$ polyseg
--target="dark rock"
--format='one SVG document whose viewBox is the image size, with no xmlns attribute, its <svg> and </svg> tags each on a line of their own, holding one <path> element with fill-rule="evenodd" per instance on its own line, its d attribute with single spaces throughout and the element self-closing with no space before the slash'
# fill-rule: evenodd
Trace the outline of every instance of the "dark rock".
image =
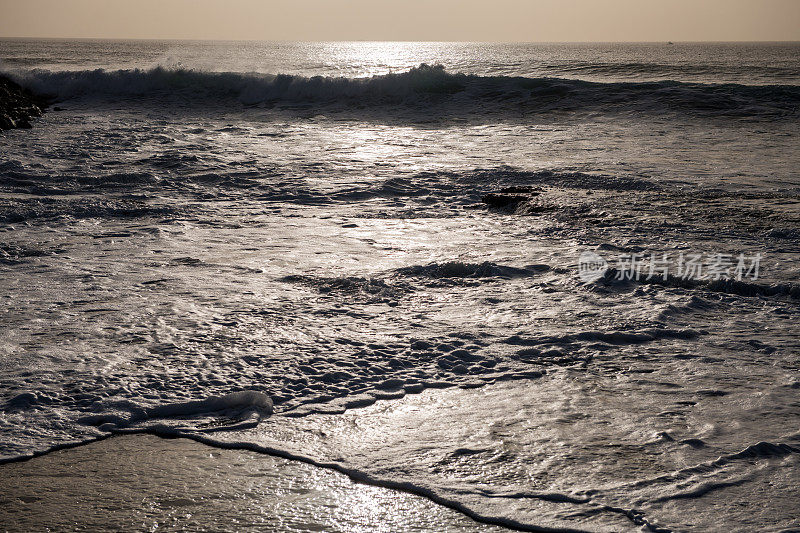
<svg viewBox="0 0 800 533">
<path fill-rule="evenodd" d="M 533 186 L 509 186 L 500 189 L 495 192 L 488 193 L 481 198 L 482 202 L 492 208 L 499 208 L 497 209 L 509 208 L 513 209 L 519 204 L 530 201 L 533 197 L 537 196 L 541 193 L 541 189 Z"/>
<path fill-rule="evenodd" d="M 509 186 L 487 194 L 481 198 L 482 203 L 487 205 L 491 209 L 496 209 L 511 214 L 527 216 L 538 215 L 542 213 L 554 210 L 554 206 L 546 205 L 533 200 L 543 192 L 541 188 L 530 186 Z"/>
<path fill-rule="evenodd" d="M 518 204 L 529 200 L 529 196 L 526 195 L 516 194 L 494 193 L 490 193 L 485 195 L 481 198 L 482 202 L 494 208 L 503 208 L 515 206 Z"/>
<path fill-rule="evenodd" d="M 535 196 L 540 195 L 541 189 L 536 187 L 530 186 L 510 186 L 501 189 L 497 192 L 505 194 L 519 194 L 524 193 L 530 196 Z"/>
<path fill-rule="evenodd" d="M 44 108 L 48 107 L 48 98 L 33 94 L 33 93 L 7 78 L 0 76 L 0 131 L 15 128 L 32 128 L 30 120 L 41 116 Z"/>
</svg>

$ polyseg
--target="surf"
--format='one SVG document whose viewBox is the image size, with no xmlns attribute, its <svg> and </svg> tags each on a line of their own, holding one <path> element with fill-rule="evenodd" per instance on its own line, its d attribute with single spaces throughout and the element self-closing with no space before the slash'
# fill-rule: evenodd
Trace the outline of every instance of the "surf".
<svg viewBox="0 0 800 533">
<path fill-rule="evenodd" d="M 443 66 L 423 64 L 404 72 L 358 78 L 206 71 L 193 69 L 156 67 L 148 69 L 53 71 L 44 69 L 14 70 L 5 74 L 36 93 L 64 101 L 79 99 L 85 101 L 127 98 L 140 103 L 152 100 L 175 99 L 183 105 L 236 104 L 246 106 L 273 106 L 304 105 L 313 108 L 338 107 L 368 113 L 370 109 L 399 107 L 428 109 L 432 105 L 447 105 L 449 113 L 536 112 L 565 112 L 586 111 L 654 113 L 671 112 L 721 116 L 760 117 L 796 117 L 800 108 L 800 87 L 788 85 L 705 84 L 670 81 L 632 82 L 595 82 L 561 78 L 535 78 L 520 76 L 486 76 L 448 72 Z"/>
</svg>

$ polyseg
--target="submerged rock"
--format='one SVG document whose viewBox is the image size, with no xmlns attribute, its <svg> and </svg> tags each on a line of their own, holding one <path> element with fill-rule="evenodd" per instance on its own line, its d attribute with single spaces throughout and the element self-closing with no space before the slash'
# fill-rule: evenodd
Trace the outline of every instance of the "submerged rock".
<svg viewBox="0 0 800 533">
<path fill-rule="evenodd" d="M 525 186 L 514 186 L 503 188 L 496 192 L 492 192 L 485 195 L 481 198 L 482 203 L 486 204 L 490 209 L 497 209 L 508 212 L 527 215 L 536 214 L 548 210 L 544 206 L 532 203 L 532 200 L 541 193 L 541 189 Z"/>
<path fill-rule="evenodd" d="M 482 202 L 494 208 L 503 208 L 517 205 L 522 202 L 526 202 L 530 199 L 528 195 L 495 193 L 488 193 L 481 198 Z"/>
<path fill-rule="evenodd" d="M 47 104 L 47 99 L 36 95 L 7 78 L 0 76 L 0 130 L 6 130 L 16 128 L 31 128 L 31 119 L 41 116 Z"/>
</svg>

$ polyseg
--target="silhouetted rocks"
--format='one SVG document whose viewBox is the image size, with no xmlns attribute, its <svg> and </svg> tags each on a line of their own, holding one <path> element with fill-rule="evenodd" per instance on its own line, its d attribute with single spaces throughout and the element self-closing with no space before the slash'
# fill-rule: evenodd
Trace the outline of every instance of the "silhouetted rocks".
<svg viewBox="0 0 800 533">
<path fill-rule="evenodd" d="M 0 130 L 6 130 L 16 128 L 31 128 L 31 119 L 41 116 L 47 104 L 47 99 L 36 95 L 7 78 L 0 76 Z"/>
</svg>

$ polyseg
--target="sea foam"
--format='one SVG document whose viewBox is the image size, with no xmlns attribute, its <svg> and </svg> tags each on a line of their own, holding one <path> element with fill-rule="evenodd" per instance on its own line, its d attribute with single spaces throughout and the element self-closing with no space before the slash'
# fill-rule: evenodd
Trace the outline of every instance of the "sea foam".
<svg viewBox="0 0 800 533">
<path fill-rule="evenodd" d="M 448 72 L 441 66 L 422 65 L 405 72 L 358 78 L 227 72 L 212 72 L 192 69 L 155 67 L 150 69 L 62 71 L 16 69 L 7 73 L 23 85 L 41 94 L 53 96 L 60 100 L 121 96 L 141 98 L 171 96 L 198 103 L 231 99 L 245 105 L 302 103 L 320 105 L 334 105 L 354 108 L 404 105 L 409 106 L 451 103 L 458 109 L 471 112 L 519 111 L 521 105 L 527 112 L 568 111 L 601 108 L 605 111 L 673 112 L 741 116 L 797 116 L 800 100 L 800 88 L 796 86 L 681 83 L 676 81 L 599 83 L 571 79 L 486 76 Z"/>
</svg>

